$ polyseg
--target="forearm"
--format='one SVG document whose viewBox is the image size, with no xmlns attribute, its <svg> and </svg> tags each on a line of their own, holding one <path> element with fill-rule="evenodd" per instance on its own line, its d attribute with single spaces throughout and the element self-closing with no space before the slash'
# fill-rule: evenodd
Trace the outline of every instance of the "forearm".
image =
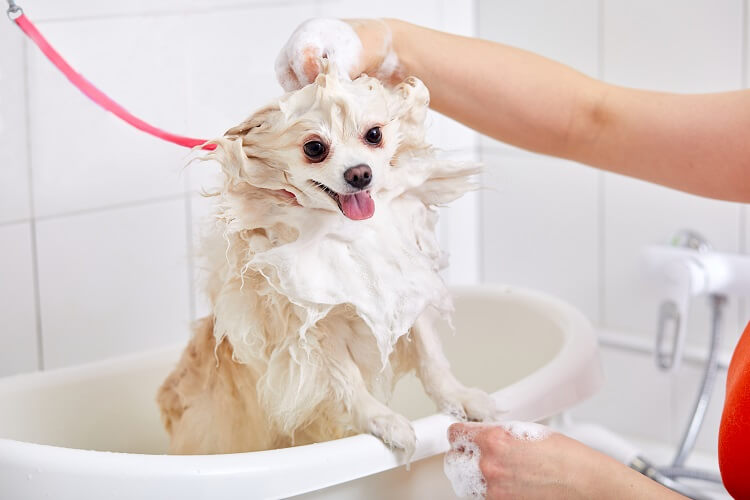
<svg viewBox="0 0 750 500">
<path fill-rule="evenodd" d="M 572 473 L 571 482 L 574 486 L 572 490 L 577 492 L 583 498 L 593 499 L 604 498 L 611 498 L 639 500 L 655 499 L 664 500 L 684 500 L 685 497 L 673 491 L 609 457 L 576 442 L 573 446 L 581 448 L 577 461 L 572 462 Z"/>
<path fill-rule="evenodd" d="M 571 137 L 577 134 L 576 128 L 584 126 L 582 110 L 594 108 L 598 82 L 568 67 L 532 53 L 500 44 L 436 31 L 395 20 L 387 20 L 393 34 L 393 44 L 405 74 L 417 76 L 424 81 L 431 93 L 431 107 L 489 136 L 523 148 L 551 155 L 569 157 L 572 153 Z"/>
<path fill-rule="evenodd" d="M 577 153 L 573 159 L 598 167 L 703 196 L 733 201 L 750 202 L 750 90 L 708 94 L 683 95 L 644 91 L 608 86 L 605 97 L 601 99 L 596 116 L 585 135 L 577 139 Z"/>
<path fill-rule="evenodd" d="M 642 91 L 612 86 L 588 77 L 566 66 L 534 54 L 501 44 L 443 33 L 394 20 L 386 20 L 393 34 L 393 45 L 405 73 L 417 76 L 430 88 L 433 108 L 487 135 L 528 150 L 570 159 L 608 170 L 701 195 L 735 201 L 750 202 L 750 91 L 703 95 L 681 95 Z"/>
</svg>

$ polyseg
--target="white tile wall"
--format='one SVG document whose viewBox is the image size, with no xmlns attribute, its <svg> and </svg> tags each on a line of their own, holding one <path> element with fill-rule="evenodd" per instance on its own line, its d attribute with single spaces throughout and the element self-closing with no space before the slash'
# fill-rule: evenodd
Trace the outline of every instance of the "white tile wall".
<svg viewBox="0 0 750 500">
<path fill-rule="evenodd" d="M 604 387 L 592 398 L 573 409 L 572 414 L 577 420 L 598 422 L 622 433 L 663 442 L 668 440 L 672 445 L 674 424 L 671 418 L 671 409 L 672 385 L 669 375 L 659 371 L 656 367 L 651 356 L 602 346 L 601 355 L 605 378 Z"/>
<path fill-rule="evenodd" d="M 564 2 L 557 2 L 546 0 L 527 0 L 525 1 L 483 1 L 479 3 L 479 30 L 482 38 L 499 42 L 525 49 L 563 63 L 591 76 L 596 76 L 598 72 L 599 45 L 599 0 L 568 0 Z"/>
<path fill-rule="evenodd" d="M 656 2 L 645 0 L 604 0 L 603 19 L 603 68 L 605 80 L 622 85 L 678 92 L 703 92 L 735 89 L 741 86 L 743 29 L 743 0 L 727 0 L 720 2 L 708 0 L 663 0 Z"/>
<path fill-rule="evenodd" d="M 186 245 L 188 238 L 184 200 L 143 204 L 133 207 L 96 211 L 84 214 L 42 220 L 37 223 L 40 302 L 45 366 L 51 368 L 147 349 L 188 338 L 188 326 L 190 318 L 187 255 Z"/>
<path fill-rule="evenodd" d="M 501 154 L 484 151 L 482 160 L 485 165 L 482 195 L 482 250 L 483 278 L 489 282 L 499 282 L 543 290 L 566 299 L 576 306 L 594 322 L 598 321 L 599 305 L 597 228 L 598 224 L 597 171 L 571 162 L 543 156 L 510 152 Z"/>
<path fill-rule="evenodd" d="M 33 270 L 33 258 L 30 223 L 29 222 L 0 226 L 0 302 L 0 315 L 3 319 L 3 328 L 0 337 L 0 376 L 21 372 L 36 370 L 38 366 L 37 351 L 37 336 L 36 313 Z"/>
<path fill-rule="evenodd" d="M 186 153 L 180 147 L 165 143 L 135 130 L 93 104 L 75 88 L 34 48 L 29 54 L 30 129 L 36 216 L 46 216 L 125 203 L 130 203 L 182 193 L 184 182 L 180 175 Z M 183 22 L 173 17 L 124 18 L 53 23 L 41 23 L 40 28 L 61 53 L 66 54 L 72 65 L 137 116 L 166 129 L 178 133 L 186 131 L 186 101 Z"/>
<path fill-rule="evenodd" d="M 473 9 L 473 2 L 469 0 L 457 0 L 454 7 L 446 6 L 446 1 L 424 0 L 414 0 L 407 2 L 396 0 L 384 0 L 374 3 L 346 0 L 325 0 L 320 3 L 318 15 L 322 17 L 351 18 L 396 18 L 436 29 L 442 29 L 443 25 L 444 13 L 449 13 L 446 9 L 457 8 L 464 11 Z"/>
</svg>

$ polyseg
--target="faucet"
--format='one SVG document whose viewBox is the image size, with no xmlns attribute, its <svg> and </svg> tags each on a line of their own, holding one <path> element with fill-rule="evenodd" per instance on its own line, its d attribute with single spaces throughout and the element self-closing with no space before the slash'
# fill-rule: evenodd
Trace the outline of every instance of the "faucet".
<svg viewBox="0 0 750 500">
<path fill-rule="evenodd" d="M 688 315 L 691 297 L 702 295 L 722 297 L 731 296 L 750 296 L 750 256 L 714 251 L 708 241 L 697 232 L 689 230 L 682 230 L 675 235 L 671 245 L 652 245 L 645 248 L 642 255 L 644 267 L 654 284 L 665 295 L 658 309 L 658 316 L 655 354 L 657 365 L 663 370 L 671 371 L 679 366 L 686 336 Z"/>
</svg>

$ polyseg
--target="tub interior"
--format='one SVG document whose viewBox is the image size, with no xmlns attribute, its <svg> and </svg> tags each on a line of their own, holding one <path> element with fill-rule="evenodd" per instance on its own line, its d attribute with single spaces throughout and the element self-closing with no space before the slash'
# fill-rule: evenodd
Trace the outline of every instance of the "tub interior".
<svg viewBox="0 0 750 500">
<path fill-rule="evenodd" d="M 36 443 L 91 450 L 154 454 L 166 453 L 168 443 L 155 402 L 156 390 L 174 365 L 184 345 L 167 349 L 64 369 L 0 379 L 0 437 Z M 536 304 L 520 299 L 510 291 L 490 296 L 479 293 L 458 294 L 455 299 L 455 335 L 445 324 L 441 330 L 444 350 L 458 379 L 467 385 L 494 392 L 534 372 L 554 358 L 565 342 L 562 328 Z M 409 374 L 400 381 L 389 405 L 412 420 L 435 413 L 436 407 L 427 397 L 415 376 Z"/>
</svg>

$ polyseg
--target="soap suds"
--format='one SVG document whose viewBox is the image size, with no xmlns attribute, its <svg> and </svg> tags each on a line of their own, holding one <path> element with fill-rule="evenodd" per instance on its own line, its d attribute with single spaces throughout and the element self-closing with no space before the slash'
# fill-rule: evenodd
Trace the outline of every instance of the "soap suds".
<svg viewBox="0 0 750 500">
<path fill-rule="evenodd" d="M 534 441 L 542 440 L 548 437 L 551 431 L 548 427 L 537 423 L 529 422 L 512 421 L 500 424 L 500 425 L 514 437 L 519 440 Z"/>
<path fill-rule="evenodd" d="M 339 76 L 346 79 L 350 78 L 350 73 L 358 62 L 362 52 L 362 44 L 354 29 L 348 24 L 338 19 L 318 18 L 309 20 L 300 25 L 287 42 L 276 59 L 275 67 L 278 81 L 286 91 L 296 90 L 312 82 L 321 69 L 318 65 L 313 70 L 305 65 L 313 64 L 317 65 L 320 58 L 325 57 L 334 62 L 340 72 Z"/>
<path fill-rule="evenodd" d="M 476 423 L 469 423 L 461 424 L 468 430 L 455 434 L 451 444 L 451 450 L 445 455 L 444 464 L 444 472 L 452 484 L 455 494 L 460 498 L 486 498 L 487 486 L 479 466 L 481 455 L 480 449 L 474 440 L 481 431 L 493 427 L 501 427 L 516 439 L 526 441 L 539 441 L 545 439 L 551 434 L 551 430 L 546 426 L 531 422 L 510 421 L 496 424 Z"/>
<path fill-rule="evenodd" d="M 309 20 L 300 25 L 291 36 L 277 57 L 275 65 L 277 78 L 282 87 L 289 92 L 300 88 L 312 82 L 321 69 L 319 61 L 322 56 L 332 62 L 340 71 L 339 77 L 349 79 L 362 58 L 363 46 L 355 28 L 365 23 L 379 22 L 381 26 L 378 34 L 382 37 L 382 46 L 379 53 L 372 54 L 381 60 L 379 67 L 375 68 L 373 76 L 383 81 L 392 83 L 403 78 L 400 62 L 393 48 L 391 30 L 384 20 L 370 20 L 364 21 L 352 20 L 348 22 L 332 18 L 319 18 Z"/>
<path fill-rule="evenodd" d="M 487 489 L 485 480 L 479 468 L 480 454 L 479 448 L 468 435 L 462 435 L 453 441 L 452 445 L 453 449 L 444 458 L 444 472 L 450 481 L 457 497 L 462 498 L 485 498 Z"/>
</svg>

